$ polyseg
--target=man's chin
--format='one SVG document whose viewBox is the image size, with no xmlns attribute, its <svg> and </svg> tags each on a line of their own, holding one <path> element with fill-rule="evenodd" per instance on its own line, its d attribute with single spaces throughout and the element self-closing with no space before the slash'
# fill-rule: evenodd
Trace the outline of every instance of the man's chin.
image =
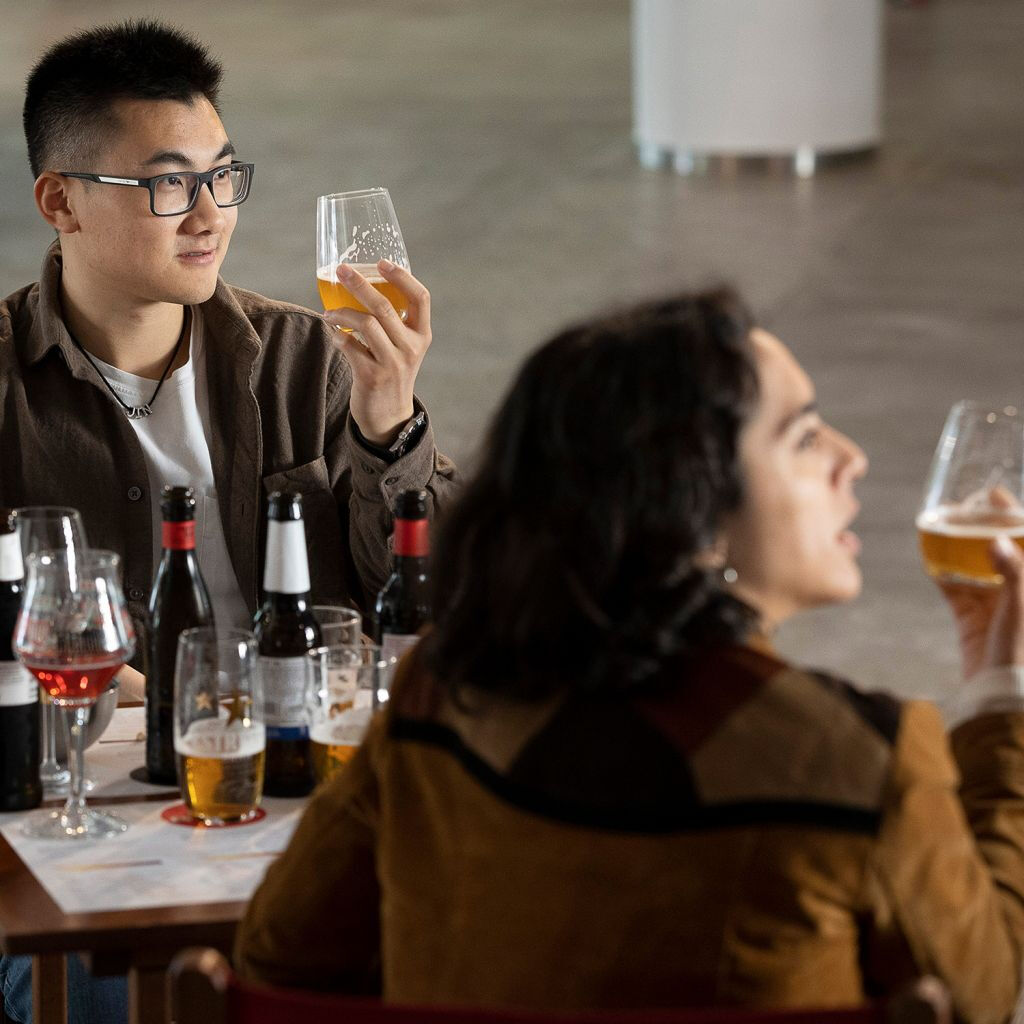
<svg viewBox="0 0 1024 1024">
<path fill-rule="evenodd" d="M 185 306 L 202 304 L 209 300 L 216 291 L 217 283 L 217 276 L 213 275 L 209 280 L 189 282 L 163 296 L 163 301 Z"/>
</svg>

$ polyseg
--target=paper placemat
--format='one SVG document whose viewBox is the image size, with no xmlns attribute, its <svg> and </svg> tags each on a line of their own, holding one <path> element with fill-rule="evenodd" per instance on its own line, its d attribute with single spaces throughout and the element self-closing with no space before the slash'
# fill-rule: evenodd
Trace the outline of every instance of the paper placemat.
<svg viewBox="0 0 1024 1024">
<path fill-rule="evenodd" d="M 161 812 L 176 801 L 122 804 L 108 808 L 130 824 L 127 832 L 109 839 L 59 841 L 30 839 L 21 834 L 20 825 L 26 815 L 44 813 L 39 810 L 4 816 L 0 832 L 65 914 L 110 911 L 248 900 L 269 865 L 285 848 L 297 824 L 304 805 L 302 800 L 266 799 L 263 804 L 268 814 L 264 820 L 244 828 L 212 829 L 184 829 L 161 820 Z"/>
</svg>

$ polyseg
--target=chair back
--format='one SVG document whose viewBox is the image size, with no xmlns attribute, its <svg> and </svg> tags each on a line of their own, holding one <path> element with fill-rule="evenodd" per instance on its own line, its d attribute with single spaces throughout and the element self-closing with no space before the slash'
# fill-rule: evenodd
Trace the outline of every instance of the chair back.
<svg viewBox="0 0 1024 1024">
<path fill-rule="evenodd" d="M 944 986 L 934 978 L 921 979 L 917 984 L 889 1001 L 844 1009 L 810 1010 L 771 1010 L 744 1008 L 722 1008 L 582 1011 L 542 1011 L 479 1009 L 460 1007 L 416 1007 L 253 985 L 237 979 L 225 958 L 214 949 L 189 949 L 176 956 L 170 967 L 172 1021 L 176 1024 L 385 1024 L 951 1024 L 950 1001 Z"/>
</svg>

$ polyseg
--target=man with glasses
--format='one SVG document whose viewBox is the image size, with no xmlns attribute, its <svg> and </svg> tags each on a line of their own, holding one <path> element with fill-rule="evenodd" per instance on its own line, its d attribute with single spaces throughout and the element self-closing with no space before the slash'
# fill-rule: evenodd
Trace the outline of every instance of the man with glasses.
<svg viewBox="0 0 1024 1024">
<path fill-rule="evenodd" d="M 340 309 L 325 316 L 228 286 L 218 276 L 239 212 L 253 185 L 254 165 L 237 159 L 216 107 L 221 68 L 192 37 L 157 22 L 128 22 L 76 34 L 51 47 L 29 76 L 23 115 L 37 208 L 59 237 L 46 254 L 39 282 L 8 297 L 0 307 L 0 505 L 57 504 L 79 507 L 91 543 L 120 552 L 130 612 L 142 622 L 159 549 L 159 493 L 166 482 L 196 487 L 198 552 L 220 625 L 248 625 L 259 600 L 262 519 L 269 491 L 285 488 L 303 492 L 315 599 L 368 605 L 386 577 L 392 501 L 402 489 L 423 487 L 441 501 L 453 485 L 453 467 L 435 449 L 428 420 L 412 391 L 430 336 L 429 297 L 424 287 L 404 269 L 383 264 L 380 273 L 409 297 L 407 322 L 357 273 L 351 288 L 371 313 Z"/>
<path fill-rule="evenodd" d="M 302 492 L 314 599 L 367 606 L 388 573 L 392 500 L 406 488 L 424 488 L 440 503 L 454 486 L 452 465 L 436 452 L 427 415 L 413 396 L 414 381 L 430 340 L 429 294 L 407 270 L 382 263 L 379 271 L 410 300 L 407 322 L 357 273 L 345 283 L 370 312 L 339 310 L 324 316 L 226 285 L 218 276 L 237 218 L 254 179 L 253 165 L 237 159 L 216 108 L 221 68 L 193 38 L 156 22 L 132 22 L 75 34 L 50 48 L 27 80 L 24 121 L 37 208 L 58 237 L 45 255 L 40 280 L 0 303 L 0 506 L 67 504 L 81 510 L 91 544 L 120 552 L 129 610 L 142 631 L 159 545 L 159 494 L 164 484 L 190 484 L 197 490 L 197 548 L 219 626 L 248 625 L 257 606 L 266 496 L 278 488 Z M 124 984 L 91 983 L 72 957 L 71 1020 L 114 1020 L 124 1016 Z M 20 1022 L 30 1017 L 26 962 L 3 957 L 0 977 L 9 1015 Z"/>
</svg>

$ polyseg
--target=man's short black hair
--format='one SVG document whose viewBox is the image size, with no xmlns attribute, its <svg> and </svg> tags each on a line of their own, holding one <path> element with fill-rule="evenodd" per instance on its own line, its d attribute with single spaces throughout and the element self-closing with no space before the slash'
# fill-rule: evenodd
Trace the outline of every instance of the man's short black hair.
<svg viewBox="0 0 1024 1024">
<path fill-rule="evenodd" d="M 116 125 L 111 105 L 119 99 L 173 100 L 190 103 L 202 95 L 217 109 L 217 97 L 223 68 L 196 38 L 178 29 L 152 20 L 133 20 L 75 33 L 51 47 L 33 69 L 27 81 L 23 120 L 31 168 L 35 177 L 45 170 L 96 170 L 85 166 Z"/>
</svg>

